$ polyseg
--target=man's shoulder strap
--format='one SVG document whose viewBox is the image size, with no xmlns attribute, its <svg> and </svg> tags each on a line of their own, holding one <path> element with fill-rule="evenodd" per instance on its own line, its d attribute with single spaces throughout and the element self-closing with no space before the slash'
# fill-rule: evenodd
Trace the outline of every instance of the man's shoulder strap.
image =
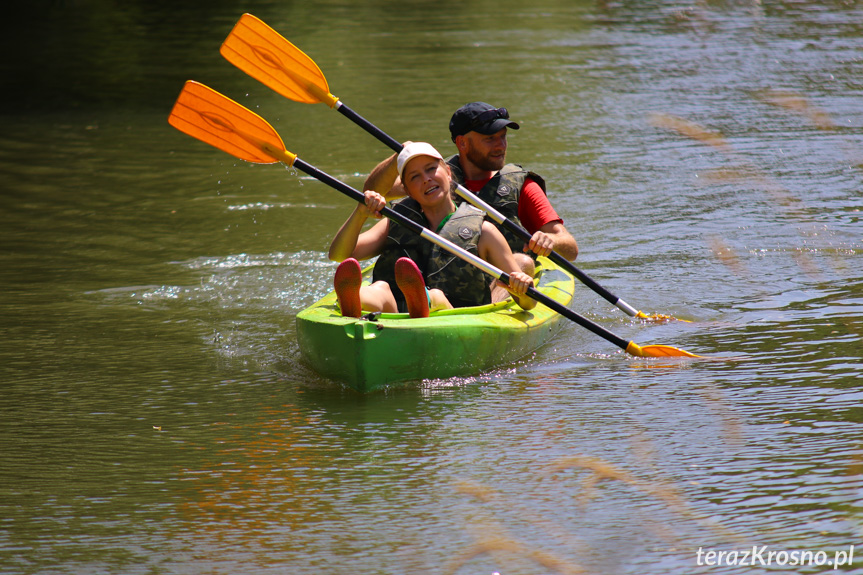
<svg viewBox="0 0 863 575">
<path fill-rule="evenodd" d="M 445 160 L 449 166 L 452 172 L 453 178 L 456 182 L 460 183 L 464 183 L 464 174 L 460 164 L 459 157 L 458 153 L 450 157 Z"/>
<path fill-rule="evenodd" d="M 523 173 L 525 177 L 529 177 L 537 183 L 543 191 L 543 192 L 547 194 L 547 190 L 545 180 L 540 176 L 534 172 L 525 169 L 519 164 L 510 163 L 503 166 L 503 167 L 498 173 L 502 176 L 514 174 Z"/>
<path fill-rule="evenodd" d="M 547 196 L 547 189 L 545 179 L 540 176 L 534 172 L 528 170 L 527 175 L 533 180 L 540 186 L 543 191 Z"/>
</svg>

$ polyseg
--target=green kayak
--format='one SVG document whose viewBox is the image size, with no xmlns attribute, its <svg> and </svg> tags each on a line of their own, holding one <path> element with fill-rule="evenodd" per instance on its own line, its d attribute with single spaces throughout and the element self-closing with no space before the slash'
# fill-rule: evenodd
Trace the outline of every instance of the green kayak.
<svg viewBox="0 0 863 575">
<path fill-rule="evenodd" d="M 336 304 L 336 294 L 332 292 L 297 315 L 297 337 L 303 359 L 321 375 L 344 383 L 357 391 L 367 392 L 391 383 L 477 374 L 499 365 L 511 364 L 543 345 L 566 319 L 540 303 L 532 311 L 524 311 L 511 300 L 488 305 L 433 312 L 428 318 L 411 319 L 407 314 L 371 314 L 358 319 L 341 316 Z M 539 258 L 537 290 L 565 306 L 569 306 L 574 290 L 574 279 L 546 258 Z M 364 272 L 364 281 L 368 281 L 372 271 L 370 266 Z"/>
</svg>

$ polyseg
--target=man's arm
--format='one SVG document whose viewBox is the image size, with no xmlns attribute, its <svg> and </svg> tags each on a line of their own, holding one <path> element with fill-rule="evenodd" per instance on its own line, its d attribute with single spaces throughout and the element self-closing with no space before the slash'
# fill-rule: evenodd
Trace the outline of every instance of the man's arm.
<svg viewBox="0 0 863 575">
<path fill-rule="evenodd" d="M 565 227 L 562 220 L 551 205 L 546 194 L 536 182 L 528 178 L 524 184 L 519 202 L 518 215 L 525 228 L 532 233 L 532 237 L 528 245 L 528 249 L 540 255 L 548 255 L 552 250 L 557 252 L 569 261 L 575 260 L 578 254 L 577 242 Z"/>
</svg>

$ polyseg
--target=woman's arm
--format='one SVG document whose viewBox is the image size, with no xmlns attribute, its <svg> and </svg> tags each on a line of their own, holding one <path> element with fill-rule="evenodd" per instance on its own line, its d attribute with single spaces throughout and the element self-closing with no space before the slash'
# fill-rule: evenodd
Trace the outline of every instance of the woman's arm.
<svg viewBox="0 0 863 575">
<path fill-rule="evenodd" d="M 505 239 L 498 229 L 488 221 L 484 221 L 478 247 L 479 255 L 494 266 L 508 273 L 510 277 L 510 284 L 506 287 L 520 307 L 526 310 L 536 307 L 536 301 L 524 295 L 529 287 L 533 286 L 533 278 L 522 271 L 515 259 L 510 248 Z"/>
<path fill-rule="evenodd" d="M 382 220 L 373 225 L 368 231 L 361 232 L 366 221 L 370 216 L 380 218 L 380 211 L 385 205 L 385 199 L 375 191 L 365 191 L 365 204 L 358 204 L 350 216 L 337 232 L 330 245 L 328 256 L 332 261 L 340 262 L 350 257 L 362 260 L 378 255 L 382 249 L 388 232 L 389 220 Z"/>
</svg>

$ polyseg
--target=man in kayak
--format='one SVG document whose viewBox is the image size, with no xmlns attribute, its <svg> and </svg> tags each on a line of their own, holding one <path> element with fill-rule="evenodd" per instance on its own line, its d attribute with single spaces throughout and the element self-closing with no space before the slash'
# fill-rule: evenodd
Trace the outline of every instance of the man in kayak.
<svg viewBox="0 0 863 575">
<path fill-rule="evenodd" d="M 450 135 L 459 153 L 447 159 L 456 182 L 462 185 L 501 212 L 504 216 L 525 228 L 532 236 L 528 243 L 502 226 L 497 226 L 511 247 L 523 269 L 532 274 L 533 264 L 532 258 L 538 255 L 548 256 L 553 250 L 569 260 L 575 260 L 578 254 L 578 245 L 548 200 L 544 179 L 516 164 L 506 163 L 507 129 L 519 130 L 519 124 L 509 119 L 508 111 L 483 102 L 471 102 L 456 110 L 449 123 Z"/>
<path fill-rule="evenodd" d="M 388 219 L 383 219 L 364 232 L 361 228 L 369 217 L 381 218 L 380 210 L 387 204 L 384 196 L 374 190 L 366 190 L 364 204 L 358 204 L 331 242 L 329 253 L 330 260 L 342 262 L 337 269 L 334 282 L 342 315 L 360 317 L 362 310 L 387 312 L 406 311 L 413 317 L 426 317 L 430 310 L 490 303 L 493 297 L 487 276 L 481 270 Z M 496 286 L 494 299 L 502 299 L 510 293 L 523 309 L 532 309 L 537 302 L 523 295 L 533 283 L 532 277 L 521 271 L 505 239 L 493 224 L 484 220 L 485 213 L 465 203 L 457 209 L 451 192 L 453 188 L 451 170 L 434 146 L 423 142 L 409 142 L 400 153 L 379 164 L 379 183 L 389 180 L 388 189 L 398 176 L 408 197 L 393 204 L 393 209 L 510 274 L 510 286 Z M 371 286 L 361 286 L 359 260 L 378 256 Z"/>
</svg>

